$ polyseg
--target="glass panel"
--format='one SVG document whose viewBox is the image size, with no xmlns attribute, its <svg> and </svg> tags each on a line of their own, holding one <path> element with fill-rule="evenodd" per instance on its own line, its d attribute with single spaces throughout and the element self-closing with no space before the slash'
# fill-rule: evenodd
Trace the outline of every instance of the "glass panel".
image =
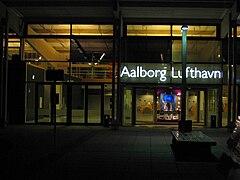
<svg viewBox="0 0 240 180">
<path fill-rule="evenodd" d="M 136 92 L 136 124 L 152 124 L 153 122 L 154 116 L 153 118 L 154 106 L 153 102 L 154 98 L 154 90 L 140 89 L 139 88 Z"/>
<path fill-rule="evenodd" d="M 71 61 L 77 63 L 89 63 L 96 64 L 94 63 L 100 64 L 104 62 L 111 62 L 113 58 L 113 43 L 112 39 L 71 39 Z"/>
<path fill-rule="evenodd" d="M 72 122 L 75 123 L 84 123 L 85 115 L 84 117 L 85 105 L 85 86 L 83 85 L 72 85 Z"/>
<path fill-rule="evenodd" d="M 68 24 L 29 24 L 28 27 L 28 35 L 70 35 L 70 25 Z"/>
<path fill-rule="evenodd" d="M 202 123 L 204 126 L 205 118 L 205 91 L 200 91 L 200 92 L 199 96 L 200 94 L 199 101 L 199 123 Z"/>
<path fill-rule="evenodd" d="M 124 88 L 124 92 L 123 95 L 124 93 L 123 106 L 123 126 L 132 125 L 132 89 Z"/>
<path fill-rule="evenodd" d="M 194 90 L 190 90 L 186 92 L 187 97 L 186 106 L 186 117 L 188 120 L 192 120 L 193 123 L 199 123 L 202 125 L 204 125 L 205 113 L 205 92 L 203 91 Z"/>
<path fill-rule="evenodd" d="M 240 37 L 240 26 L 237 26 L 237 37 Z"/>
<path fill-rule="evenodd" d="M 38 99 L 39 103 L 37 109 L 38 107 L 38 122 L 46 122 L 50 123 L 51 121 L 51 103 L 50 96 L 51 86 L 49 85 L 38 85 Z"/>
<path fill-rule="evenodd" d="M 97 81 L 101 80 L 103 82 L 111 82 L 112 68 L 112 61 L 113 57 L 112 48 L 113 48 L 112 39 L 71 39 L 71 60 L 72 64 L 69 70 L 71 70 L 72 76 L 80 78 L 81 80 L 90 81 Z"/>
<path fill-rule="evenodd" d="M 221 45 L 220 41 L 206 40 L 188 40 L 187 43 L 187 62 L 222 62 L 221 53 Z M 181 62 L 182 60 L 182 44 L 181 40 L 173 40 L 172 43 L 172 61 L 175 62 Z"/>
<path fill-rule="evenodd" d="M 112 80 L 112 64 L 108 63 L 109 64 L 101 64 L 94 66 L 87 64 L 72 64 L 71 67 L 68 68 L 68 73 L 72 72 L 70 73 L 72 74 L 71 79 L 73 81 L 89 81 L 94 82 L 92 81 L 103 82 L 111 82 Z M 70 70 L 71 68 L 71 72 Z"/>
<path fill-rule="evenodd" d="M 27 103 L 26 104 L 27 107 L 26 112 L 26 123 L 34 123 L 35 121 L 35 83 L 27 83 L 27 90 L 26 97 L 27 95 L 26 99 Z"/>
<path fill-rule="evenodd" d="M 99 36 L 112 36 L 113 34 L 113 25 L 103 25 L 87 24 L 82 25 L 84 24 L 79 25 L 81 24 L 75 24 L 73 25 L 72 26 L 72 34 L 75 35 L 88 35 L 92 36 L 90 35 Z"/>
<path fill-rule="evenodd" d="M 15 38 L 9 37 L 8 42 L 8 54 L 9 58 L 7 59 L 11 59 L 15 58 L 12 56 L 16 55 L 19 55 L 20 51 L 20 38 Z"/>
<path fill-rule="evenodd" d="M 222 127 L 226 127 L 228 124 L 228 119 L 227 121 L 228 117 L 228 86 L 226 85 L 224 85 L 222 91 Z"/>
<path fill-rule="evenodd" d="M 70 40 L 68 39 L 64 39 L 48 38 L 42 39 L 38 38 L 30 39 L 29 38 L 25 40 L 24 51 L 24 56 L 25 60 L 37 60 L 35 61 L 42 60 L 50 60 L 65 61 L 70 60 Z"/>
<path fill-rule="evenodd" d="M 67 86 L 65 85 L 56 85 L 56 122 L 59 123 L 66 123 L 67 117 L 67 105 L 66 107 L 67 99 Z"/>
<path fill-rule="evenodd" d="M 29 64 L 28 62 L 27 67 L 27 81 L 30 82 L 44 82 L 45 78 L 44 79 L 45 75 L 45 69 L 39 66 L 35 65 L 35 63 L 34 63 Z"/>
<path fill-rule="evenodd" d="M 47 69 L 62 69 L 64 72 L 64 81 L 68 81 L 69 79 L 69 75 L 67 74 L 67 70 L 69 63 L 67 62 L 52 62 L 54 61 L 48 62 L 37 61 L 33 62 L 28 62 L 27 65 L 27 81 L 42 82 L 43 82 L 46 80 L 45 75 Z M 76 81 L 80 81 L 79 78 L 72 77 L 72 79 Z"/>
<path fill-rule="evenodd" d="M 171 34 L 171 29 L 170 25 L 127 25 L 127 36 L 170 36 Z"/>
<path fill-rule="evenodd" d="M 105 102 L 104 107 L 104 115 L 109 115 L 110 117 L 111 113 L 111 107 L 110 103 L 111 105 L 112 93 L 112 84 L 105 84 L 104 87 L 104 104 Z"/>
<path fill-rule="evenodd" d="M 216 116 L 216 122 L 218 119 L 218 108 L 217 106 L 218 102 L 217 89 L 208 89 L 208 106 L 207 119 L 206 123 L 207 122 L 206 126 L 210 127 L 211 125 L 211 116 Z"/>
<path fill-rule="evenodd" d="M 126 53 L 127 57 L 124 58 L 124 61 L 131 62 L 162 62 L 170 62 L 171 60 L 171 40 L 167 40 L 147 39 L 146 38 L 136 39 L 128 38 L 127 41 L 126 49 Z"/>
<path fill-rule="evenodd" d="M 99 85 L 89 85 L 88 88 L 88 123 L 101 123 L 101 86 Z"/>
<path fill-rule="evenodd" d="M 191 26 L 188 26 L 187 36 L 200 37 L 216 37 L 216 26 L 195 26 L 189 25 Z M 181 29 L 182 25 L 173 25 L 172 28 L 172 35 L 175 36 L 182 36 L 182 34 Z"/>
</svg>

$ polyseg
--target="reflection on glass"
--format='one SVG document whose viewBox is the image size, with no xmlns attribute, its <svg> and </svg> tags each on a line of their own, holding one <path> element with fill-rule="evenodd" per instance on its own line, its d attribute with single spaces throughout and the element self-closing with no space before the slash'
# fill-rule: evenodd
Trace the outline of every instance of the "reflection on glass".
<svg viewBox="0 0 240 180">
<path fill-rule="evenodd" d="M 170 25 L 128 25 L 127 28 L 127 35 L 130 36 L 170 36 L 171 34 L 171 29 Z"/>
</svg>

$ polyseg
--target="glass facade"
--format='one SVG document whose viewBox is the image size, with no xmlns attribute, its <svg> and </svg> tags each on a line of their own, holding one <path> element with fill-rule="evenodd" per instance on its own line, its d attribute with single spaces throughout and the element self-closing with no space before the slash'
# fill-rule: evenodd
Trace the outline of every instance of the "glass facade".
<svg viewBox="0 0 240 180">
<path fill-rule="evenodd" d="M 212 63 L 220 63 L 222 62 L 221 49 L 221 41 L 215 40 L 188 40 L 187 43 L 187 62 L 198 62 L 203 63 L 201 62 Z M 182 47 L 182 41 L 180 40 L 173 40 L 172 43 L 172 61 L 175 62 L 181 62 L 182 60 L 182 55 L 181 51 Z"/>
<path fill-rule="evenodd" d="M 194 37 L 216 37 L 217 33 L 217 29 L 216 26 L 195 26 L 189 25 L 188 27 L 187 36 Z M 182 26 L 183 25 L 173 25 L 172 28 L 172 36 L 182 36 L 182 34 L 180 30 Z"/>
<path fill-rule="evenodd" d="M 115 110 L 114 119 L 120 118 L 119 120 L 122 125 L 147 124 L 156 124 L 164 121 L 173 122 L 180 120 L 182 108 L 181 100 L 182 86 L 182 56 L 181 25 L 140 25 L 125 24 L 126 30 L 119 42 L 122 50 L 118 51 L 119 46 L 113 36 L 113 25 L 109 24 L 28 24 L 27 33 L 22 39 L 15 34 L 9 34 L 8 51 L 8 60 L 19 58 L 26 63 L 26 116 L 25 123 L 52 123 L 52 109 L 56 109 L 56 119 L 58 123 L 95 124 L 104 124 L 104 115 L 112 115 L 112 80 L 114 75 L 116 84 L 120 81 L 120 86 L 115 85 L 114 105 Z M 216 116 L 218 123 L 225 127 L 228 123 L 228 69 L 227 60 L 222 57 L 225 47 L 222 40 L 218 37 L 217 26 L 213 25 L 189 25 L 187 36 L 187 66 L 186 70 L 187 82 L 186 119 L 200 125 L 211 126 L 211 116 Z M 63 82 L 57 82 L 56 89 L 52 89 L 52 81 L 46 81 L 46 73 L 48 69 L 57 70 L 62 69 L 64 73 Z M 113 75 L 113 63 L 116 59 L 116 74 Z M 52 105 L 52 95 L 56 98 L 56 106 Z M 122 77 L 123 65 L 130 65 L 125 70 Z M 118 57 L 121 57 L 121 63 L 118 65 Z M 238 85 L 239 72 L 236 79 Z M 118 87 L 121 95 L 117 94 Z M 135 78 L 140 75 L 140 79 Z"/>
<path fill-rule="evenodd" d="M 127 28 L 127 36 L 170 36 L 171 34 L 171 26 L 169 25 L 128 25 Z"/>
</svg>

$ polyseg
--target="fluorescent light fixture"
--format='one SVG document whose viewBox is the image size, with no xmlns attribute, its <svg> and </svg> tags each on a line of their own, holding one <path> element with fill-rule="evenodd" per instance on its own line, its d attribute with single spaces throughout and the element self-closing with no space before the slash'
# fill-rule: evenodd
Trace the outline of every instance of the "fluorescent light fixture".
<svg viewBox="0 0 240 180">
<path fill-rule="evenodd" d="M 103 53 L 100 58 L 101 61 L 102 59 L 105 55 L 105 53 Z"/>
</svg>

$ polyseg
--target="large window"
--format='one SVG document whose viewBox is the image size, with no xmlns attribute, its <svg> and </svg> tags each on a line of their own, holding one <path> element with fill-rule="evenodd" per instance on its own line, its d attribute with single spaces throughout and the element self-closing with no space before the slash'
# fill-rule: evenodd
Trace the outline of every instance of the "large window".
<svg viewBox="0 0 240 180">
<path fill-rule="evenodd" d="M 171 26 L 169 25 L 128 25 L 127 28 L 127 36 L 170 36 L 171 34 Z"/>
<path fill-rule="evenodd" d="M 29 24 L 28 27 L 28 35 L 70 35 L 70 24 Z"/>
<path fill-rule="evenodd" d="M 72 34 L 75 35 L 79 35 L 96 36 L 112 36 L 113 34 L 113 25 L 103 25 L 87 24 L 73 24 L 72 27 Z"/>
<path fill-rule="evenodd" d="M 183 26 L 181 25 L 137 25 L 127 25 L 127 36 L 182 36 L 181 28 Z M 207 26 L 193 25 L 189 25 L 187 35 L 193 37 L 216 37 L 217 35 L 217 30 L 216 26 Z"/>
<path fill-rule="evenodd" d="M 49 60 L 65 61 L 70 59 L 70 39 L 49 38 L 48 38 L 26 38 L 25 41 L 24 54 L 25 60 L 46 60 L 51 61 Z"/>
<path fill-rule="evenodd" d="M 156 39 L 148 38 L 142 38 L 138 39 L 134 38 L 128 38 L 126 42 L 125 50 L 126 52 L 126 56 L 123 61 L 134 62 L 170 62 L 171 58 L 170 59 L 171 53 L 171 40 Z"/>
<path fill-rule="evenodd" d="M 208 40 L 188 40 L 187 43 L 187 62 L 208 62 L 215 63 L 217 62 L 221 63 L 222 62 L 221 51 L 221 45 L 220 41 Z M 181 40 L 173 40 L 172 43 L 172 61 L 175 62 L 181 62 L 182 60 L 182 44 Z"/>
<path fill-rule="evenodd" d="M 237 26 L 237 37 L 240 37 L 240 26 Z"/>
<path fill-rule="evenodd" d="M 216 26 L 195 26 L 189 25 L 188 27 L 187 36 L 196 37 L 216 37 Z M 182 36 L 182 34 L 181 29 L 182 25 L 173 25 L 172 28 L 172 35 L 175 36 Z"/>
</svg>

